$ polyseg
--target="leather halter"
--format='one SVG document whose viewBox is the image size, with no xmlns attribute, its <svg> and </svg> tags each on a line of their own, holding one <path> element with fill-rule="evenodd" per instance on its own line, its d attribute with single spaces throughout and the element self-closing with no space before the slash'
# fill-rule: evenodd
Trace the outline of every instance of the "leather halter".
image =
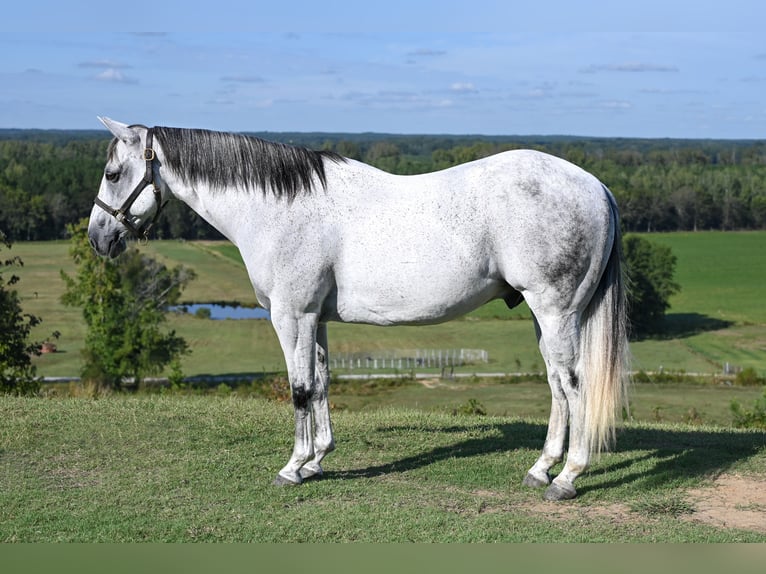
<svg viewBox="0 0 766 574">
<path fill-rule="evenodd" d="M 153 129 L 149 127 L 146 137 L 146 146 L 143 153 L 146 168 L 142 179 L 123 203 L 119 209 L 115 209 L 96 197 L 94 203 L 111 215 L 120 223 L 124 225 L 132 235 L 138 239 L 148 239 L 148 232 L 157 220 L 163 207 L 161 193 L 154 181 L 153 166 L 156 155 L 152 147 L 153 141 Z M 130 208 L 143 191 L 151 184 L 157 206 L 153 219 L 137 226 L 134 217 L 129 213 Z"/>
</svg>

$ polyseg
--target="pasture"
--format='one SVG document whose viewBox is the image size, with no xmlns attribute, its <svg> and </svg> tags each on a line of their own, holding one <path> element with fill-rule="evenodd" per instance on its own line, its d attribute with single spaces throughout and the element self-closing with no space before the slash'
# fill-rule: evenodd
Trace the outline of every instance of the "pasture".
<svg viewBox="0 0 766 574">
<path fill-rule="evenodd" d="M 676 277 L 683 290 L 672 299 L 668 319 L 672 331 L 667 338 L 632 342 L 633 369 L 656 373 L 702 373 L 711 376 L 722 372 L 724 364 L 754 368 L 762 376 L 766 375 L 766 309 L 761 300 L 766 274 L 766 232 L 649 234 L 648 239 L 669 244 L 678 258 Z M 389 387 L 379 394 L 371 384 L 360 392 L 337 380 L 331 390 L 331 401 L 339 408 L 371 410 L 379 404 L 410 406 L 431 410 L 451 410 L 474 398 L 492 415 L 545 416 L 550 406 L 547 385 L 533 382 L 531 376 L 512 386 L 470 375 L 474 373 L 536 373 L 543 369 L 528 311 L 524 306 L 509 311 L 502 302 L 493 302 L 460 320 L 428 327 L 373 327 L 361 325 L 329 324 L 331 353 L 379 353 L 391 349 L 434 349 L 477 348 L 489 351 L 490 363 L 456 367 L 457 380 L 434 385 L 413 382 Z M 186 376 L 229 375 L 248 381 L 261 376 L 284 373 L 284 359 L 268 320 L 207 320 L 188 315 L 170 314 L 168 325 L 188 340 L 193 352 L 182 360 Z M 61 331 L 57 352 L 34 359 L 40 376 L 77 376 L 85 328 L 78 309 L 62 307 L 59 299 L 64 287 L 58 271 L 74 272 L 66 242 L 16 243 L 11 252 L 20 255 L 26 264 L 19 271 L 24 310 L 44 317 L 34 335 L 40 340 L 53 330 Z M 637 384 L 632 394 L 632 416 L 644 421 L 681 422 L 727 425 L 731 420 L 729 405 L 733 399 L 747 406 L 760 395 L 761 389 L 681 382 L 671 385 L 652 373 L 648 378 L 658 382 Z M 152 241 L 140 248 L 169 265 L 183 264 L 193 268 L 199 276 L 182 295 L 186 302 L 234 301 L 252 305 L 256 301 L 236 248 L 225 242 Z M 397 370 L 335 369 L 334 374 L 392 374 Z M 417 369 L 437 379 L 440 369 Z"/>
<path fill-rule="evenodd" d="M 334 414 L 338 448 L 326 461 L 324 478 L 298 487 L 274 487 L 271 483 L 291 445 L 292 409 L 287 403 L 227 397 L 120 395 L 98 400 L 79 398 L 49 400 L 1 397 L 0 453 L 0 542 L 703 542 L 766 542 L 765 499 L 766 442 L 762 432 L 630 423 L 619 432 L 617 451 L 604 455 L 580 478 L 578 499 L 564 503 L 544 503 L 540 491 L 521 487 L 521 478 L 536 457 L 545 435 L 545 421 L 535 418 L 460 416 L 398 408 L 365 413 L 341 412 Z"/>
<path fill-rule="evenodd" d="M 766 278 L 766 232 L 699 233 L 650 234 L 648 239 L 669 245 L 678 258 L 676 277 L 683 290 L 672 298 L 668 318 L 670 333 L 666 339 L 638 341 L 631 344 L 635 370 L 715 374 L 721 372 L 725 364 L 753 369 L 766 376 L 766 307 L 761 299 Z M 372 352 L 388 349 L 480 348 L 489 351 L 489 364 L 462 368 L 458 372 L 537 372 L 543 369 L 528 312 L 523 306 L 509 311 L 502 302 L 493 302 L 460 320 L 428 327 L 373 327 L 361 325 L 329 324 L 331 352 Z M 70 376 L 78 374 L 84 326 L 77 309 L 63 307 L 58 300 L 64 288 L 58 270 L 74 271 L 66 242 L 16 243 L 11 252 L 21 256 L 25 264 L 20 271 L 24 310 L 41 316 L 44 321 L 34 334 L 41 339 L 54 329 L 62 333 L 58 346 L 61 352 L 36 360 L 41 376 Z M 168 325 L 188 340 L 194 352 L 183 360 L 183 371 L 190 376 L 204 374 L 244 374 L 284 371 L 284 364 L 275 335 L 267 321 L 210 321 L 182 315 L 171 315 Z M 140 247 L 169 265 L 184 263 L 199 274 L 182 296 L 186 302 L 236 301 L 245 304 L 255 304 L 255 298 L 235 248 L 224 242 L 154 241 Z"/>
<path fill-rule="evenodd" d="M 206 397 L 184 391 L 58 399 L 48 388 L 48 399 L 0 397 L 0 539 L 4 542 L 136 542 L 140 541 L 319 542 L 362 541 L 522 542 L 765 542 L 766 434 L 730 429 L 729 401 L 736 400 L 748 406 L 763 389 L 663 379 L 636 384 L 632 394 L 633 421 L 620 428 L 616 452 L 604 454 L 579 481 L 580 498 L 562 505 L 542 502 L 541 492 L 520 486 L 544 439 L 549 402 L 547 385 L 529 377 L 439 379 L 436 369 L 427 378 L 386 382 L 336 380 L 330 390 L 338 449 L 327 458 L 324 479 L 294 488 L 276 488 L 270 484 L 291 446 L 293 417 L 289 404 L 222 386 Z M 671 245 L 678 258 L 677 279 L 683 288 L 670 309 L 673 338 L 635 342 L 632 347 L 638 369 L 718 373 L 726 361 L 766 373 L 766 311 L 759 298 L 766 268 L 766 233 L 650 235 Z M 331 352 L 399 348 L 487 348 L 491 362 L 480 369 L 506 373 L 541 370 L 531 322 L 523 309 L 506 310 L 502 304 L 491 304 L 463 319 L 439 326 L 382 328 L 331 324 Z M 65 242 L 15 244 L 12 250 L 26 262 L 20 271 L 24 310 L 44 317 L 36 338 L 59 329 L 59 352 L 35 359 L 41 376 L 76 376 L 84 330 L 79 310 L 61 307 L 59 270 L 74 271 Z M 168 323 L 190 342 L 193 352 L 183 361 L 185 375 L 232 374 L 247 380 L 264 373 L 283 373 L 285 364 L 268 321 L 213 321 L 173 314 Z M 181 263 L 194 268 L 199 277 L 185 292 L 184 300 L 255 302 L 243 268 L 233 247 L 223 243 L 157 241 L 141 247 L 170 265 Z M 472 413 L 477 405 L 486 409 L 486 417 Z M 470 376 L 475 366 L 457 369 Z"/>
</svg>

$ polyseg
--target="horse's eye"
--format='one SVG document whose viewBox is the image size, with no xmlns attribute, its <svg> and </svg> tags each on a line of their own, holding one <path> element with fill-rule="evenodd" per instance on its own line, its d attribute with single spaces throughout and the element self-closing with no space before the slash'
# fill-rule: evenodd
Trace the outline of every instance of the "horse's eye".
<svg viewBox="0 0 766 574">
<path fill-rule="evenodd" d="M 106 171 L 105 176 L 108 181 L 112 183 L 115 183 L 119 180 L 120 176 L 120 172 L 107 172 Z"/>
</svg>

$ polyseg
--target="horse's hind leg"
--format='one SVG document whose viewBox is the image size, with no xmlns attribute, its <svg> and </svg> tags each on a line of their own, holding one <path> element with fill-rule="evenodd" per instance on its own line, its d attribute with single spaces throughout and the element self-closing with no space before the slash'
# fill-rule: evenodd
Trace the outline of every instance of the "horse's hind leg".
<svg viewBox="0 0 766 574">
<path fill-rule="evenodd" d="M 549 360 L 544 340 L 541 336 L 540 327 L 535 317 L 535 329 L 541 353 L 545 362 L 551 394 L 551 408 L 546 438 L 541 456 L 529 470 L 523 481 L 523 485 L 535 488 L 546 487 L 551 483 L 549 472 L 552 467 L 563 460 L 564 446 L 566 435 L 569 411 L 566 396 L 563 390 L 558 370 L 553 367 Z"/>
<path fill-rule="evenodd" d="M 551 466 L 562 459 L 567 418 L 569 422 L 569 447 L 564 468 L 548 487 L 545 493 L 546 500 L 564 500 L 577 496 L 573 481 L 587 469 L 590 454 L 586 437 L 584 404 L 581 385 L 577 371 L 579 347 L 579 321 L 575 313 L 566 315 L 554 314 L 538 318 L 541 335 L 541 347 L 545 358 L 552 395 L 552 407 L 548 433 L 542 455 L 530 470 L 525 483 L 542 486 Z M 540 483 L 534 484 L 535 479 L 543 479 Z"/>
<path fill-rule="evenodd" d="M 314 428 L 314 458 L 305 464 L 300 470 L 300 477 L 304 479 L 321 476 L 323 471 L 320 464 L 325 455 L 334 450 L 335 446 L 329 408 L 328 395 L 330 375 L 329 371 L 327 329 L 326 324 L 320 323 L 317 328 L 316 345 L 315 380 L 314 391 L 311 403 Z"/>
</svg>

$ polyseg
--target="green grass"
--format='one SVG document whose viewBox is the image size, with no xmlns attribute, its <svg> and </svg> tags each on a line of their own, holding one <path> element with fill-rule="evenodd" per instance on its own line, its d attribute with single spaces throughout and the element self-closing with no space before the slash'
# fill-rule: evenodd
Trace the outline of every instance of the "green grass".
<svg viewBox="0 0 766 574">
<path fill-rule="evenodd" d="M 631 401 L 635 420 L 620 431 L 617 452 L 603 456 L 578 483 L 580 497 L 559 513 L 542 504 L 540 492 L 522 488 L 519 482 L 542 448 L 550 398 L 545 383 L 474 380 L 437 381 L 435 389 L 411 380 L 394 385 L 335 381 L 331 394 L 339 450 L 328 457 L 325 479 L 296 488 L 277 489 L 269 484 L 291 451 L 293 419 L 289 405 L 233 396 L 113 396 L 96 400 L 72 398 L 0 398 L 0 542 L 228 541 L 233 542 L 447 541 L 766 542 L 765 535 L 701 525 L 683 519 L 695 510 L 685 492 L 724 471 L 762 477 L 766 469 L 766 440 L 763 433 L 728 430 L 731 400 L 750 406 L 763 389 L 687 383 L 641 383 L 634 386 Z M 725 360 L 766 373 L 766 309 L 762 303 L 766 233 L 730 234 L 704 233 L 649 236 L 671 245 L 678 258 L 677 278 L 684 290 L 672 300 L 673 339 L 642 341 L 631 345 L 638 369 L 716 373 Z M 459 321 L 430 327 L 381 328 L 331 324 L 331 352 L 401 348 L 485 348 L 493 361 L 478 368 L 488 371 L 538 371 L 542 366 L 527 311 L 491 304 Z M 84 330 L 79 310 L 61 307 L 59 269 L 74 271 L 65 242 L 14 244 L 12 252 L 24 259 L 20 287 L 25 311 L 43 316 L 36 338 L 60 330 L 59 352 L 35 359 L 41 375 L 77 375 Z M 191 343 L 193 353 L 182 364 L 187 375 L 280 372 L 285 366 L 276 338 L 268 321 L 212 321 L 173 315 L 168 324 Z M 186 301 L 256 301 L 236 250 L 226 243 L 157 241 L 142 248 L 170 264 L 185 263 L 200 275 L 184 294 Z M 470 403 L 483 406 L 489 416 L 452 416 Z M 593 519 L 618 504 L 620 519 Z"/>
<path fill-rule="evenodd" d="M 678 259 L 675 279 L 682 287 L 681 292 L 671 298 L 671 314 L 698 314 L 737 324 L 749 325 L 753 324 L 766 325 L 766 307 L 763 303 L 764 289 L 766 282 L 766 232 L 696 232 L 644 234 L 645 239 L 669 246 Z"/>
<path fill-rule="evenodd" d="M 355 412 L 369 412 L 389 408 L 412 408 L 429 412 L 450 413 L 474 400 L 484 407 L 488 415 L 497 416 L 539 417 L 547 419 L 550 409 L 550 392 L 545 382 L 499 382 L 495 379 L 461 379 L 454 381 L 441 381 L 435 378 L 427 381 L 407 381 L 394 385 L 389 382 L 370 381 L 364 382 L 335 381 L 331 388 L 331 402 L 336 409 L 348 409 Z M 633 385 L 630 396 L 630 414 L 633 421 L 729 427 L 734 423 L 730 406 L 733 400 L 749 409 L 763 393 L 763 386 L 743 387 L 694 383 L 666 383 L 643 383 Z"/>
<path fill-rule="evenodd" d="M 579 480 L 579 497 L 560 513 L 541 503 L 541 492 L 521 487 L 520 481 L 537 456 L 546 432 L 542 421 L 528 418 L 459 416 L 398 409 L 366 413 L 336 412 L 334 418 L 338 450 L 327 458 L 325 479 L 294 488 L 276 488 L 270 483 L 291 450 L 292 411 L 286 404 L 235 398 L 122 395 L 97 400 L 0 398 L 0 542 L 341 542 L 345 541 L 538 542 L 717 542 L 766 541 L 765 535 L 696 524 L 680 520 L 684 505 L 670 500 L 722 471 L 761 476 L 766 468 L 764 434 L 655 425 L 630 425 L 620 433 L 618 451 L 604 456 Z M 587 513 L 616 504 L 627 505 L 619 520 L 594 518 Z"/>
<path fill-rule="evenodd" d="M 669 324 L 681 335 L 673 342 L 686 348 L 687 356 L 697 356 L 697 365 L 680 366 L 682 370 L 709 372 L 711 368 L 719 369 L 726 363 L 744 368 L 753 366 L 762 376 L 766 375 L 766 307 L 763 303 L 766 281 L 766 232 L 712 232 L 688 233 L 666 233 L 645 235 L 646 239 L 670 246 L 677 259 L 676 280 L 681 286 L 681 291 L 672 297 L 668 318 Z M 644 342 L 633 346 L 636 351 L 640 368 L 654 369 L 657 362 L 654 354 L 649 355 L 642 353 Z M 665 361 L 665 368 L 679 369 L 678 363 Z"/>
</svg>

